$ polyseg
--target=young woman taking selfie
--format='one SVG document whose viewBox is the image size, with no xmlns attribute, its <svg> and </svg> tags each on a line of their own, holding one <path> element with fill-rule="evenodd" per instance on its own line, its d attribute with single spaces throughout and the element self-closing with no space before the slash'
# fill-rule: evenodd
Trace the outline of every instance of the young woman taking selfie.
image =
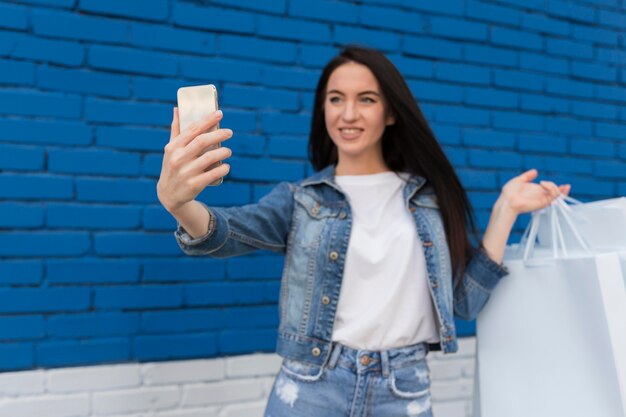
<svg viewBox="0 0 626 417">
<path fill-rule="evenodd" d="M 157 188 L 160 202 L 180 223 L 175 235 L 184 253 L 224 258 L 264 249 L 286 254 L 279 299 L 280 321 L 276 351 L 283 359 L 264 414 L 271 417 L 296 416 L 431 416 L 430 381 L 425 355 L 434 349 L 449 353 L 458 350 L 454 316 L 473 320 L 506 270 L 501 263 L 507 239 L 518 214 L 543 208 L 561 193 L 567 194 L 570 188 L 549 182 L 531 183 L 538 173 L 532 169 L 506 182 L 493 208 L 488 226 L 479 247 L 472 247 L 469 233 L 475 233 L 472 210 L 467 195 L 399 71 L 382 53 L 367 48 L 348 47 L 326 65 L 317 84 L 309 143 L 309 158 L 317 173 L 296 183 L 282 182 L 256 204 L 226 208 L 205 206 L 194 199 L 204 188 L 230 171 L 227 163 L 205 172 L 205 168 L 232 155 L 226 146 L 202 154 L 203 149 L 233 136 L 227 128 L 204 134 L 222 118 L 219 112 L 183 132 L 179 130 L 176 110 Z"/>
</svg>

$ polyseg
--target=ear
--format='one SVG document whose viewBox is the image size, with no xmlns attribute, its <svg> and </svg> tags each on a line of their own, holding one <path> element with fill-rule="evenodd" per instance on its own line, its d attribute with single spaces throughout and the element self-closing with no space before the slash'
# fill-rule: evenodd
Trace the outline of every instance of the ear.
<svg viewBox="0 0 626 417">
<path fill-rule="evenodd" d="M 391 113 L 389 113 L 386 118 L 386 123 L 385 121 L 386 126 L 394 125 L 396 122 L 395 115 Z"/>
</svg>

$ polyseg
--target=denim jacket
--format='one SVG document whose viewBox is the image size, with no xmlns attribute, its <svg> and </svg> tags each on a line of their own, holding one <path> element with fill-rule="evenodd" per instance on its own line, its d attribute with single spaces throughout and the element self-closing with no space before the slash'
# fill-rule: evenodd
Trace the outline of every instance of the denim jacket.
<svg viewBox="0 0 626 417">
<path fill-rule="evenodd" d="M 321 366 L 330 354 L 332 332 L 341 287 L 343 272 L 352 223 L 352 215 L 348 198 L 334 180 L 334 167 L 332 165 L 310 177 L 294 183 L 282 182 L 256 204 L 227 208 L 207 207 L 215 218 L 215 229 L 206 235 L 193 240 L 179 224 L 175 233 L 176 241 L 187 255 L 205 255 L 222 258 L 245 254 L 258 249 L 265 249 L 286 254 L 281 284 L 279 303 L 280 320 L 278 329 L 277 352 L 282 357 Z M 419 176 L 410 176 L 404 186 L 403 193 L 407 208 L 413 215 L 418 235 L 422 243 L 427 266 L 429 289 L 436 311 L 441 350 L 445 353 L 457 351 L 457 341 L 453 315 L 469 320 L 474 318 L 485 303 L 495 285 L 507 272 L 505 268 L 491 260 L 482 249 L 475 250 L 460 282 L 454 289 L 450 256 L 443 225 L 433 189 Z"/>
</svg>

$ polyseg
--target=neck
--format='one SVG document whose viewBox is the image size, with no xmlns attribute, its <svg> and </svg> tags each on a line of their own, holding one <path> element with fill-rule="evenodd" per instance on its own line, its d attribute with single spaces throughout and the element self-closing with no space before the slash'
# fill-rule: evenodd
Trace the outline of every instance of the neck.
<svg viewBox="0 0 626 417">
<path fill-rule="evenodd" d="M 363 160 L 346 158 L 340 158 L 335 169 L 335 175 L 362 175 L 373 174 L 390 171 L 390 170 L 382 159 Z"/>
</svg>

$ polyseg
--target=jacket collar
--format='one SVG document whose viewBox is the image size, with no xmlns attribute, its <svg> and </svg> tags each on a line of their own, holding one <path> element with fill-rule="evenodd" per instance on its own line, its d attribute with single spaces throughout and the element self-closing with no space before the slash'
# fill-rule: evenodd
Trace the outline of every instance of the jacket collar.
<svg viewBox="0 0 626 417">
<path fill-rule="evenodd" d="M 331 164 L 302 181 L 301 184 L 303 187 L 315 185 L 324 183 L 337 190 L 344 193 L 335 181 L 335 165 Z M 406 183 L 403 192 L 404 197 L 407 201 L 426 183 L 426 179 L 417 175 L 411 175 L 406 179 Z"/>
</svg>

